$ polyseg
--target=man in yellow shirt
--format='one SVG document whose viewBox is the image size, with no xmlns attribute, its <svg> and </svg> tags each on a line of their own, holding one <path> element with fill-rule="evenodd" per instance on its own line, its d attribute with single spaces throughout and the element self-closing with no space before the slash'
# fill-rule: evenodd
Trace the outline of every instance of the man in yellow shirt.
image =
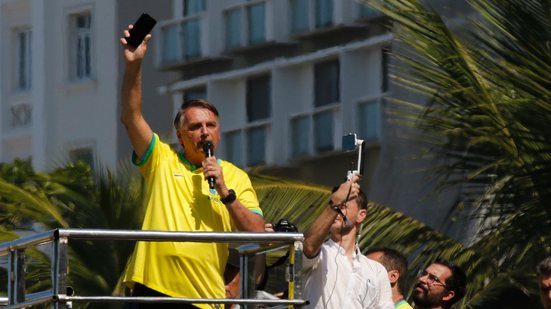
<svg viewBox="0 0 551 309">
<path fill-rule="evenodd" d="M 175 152 L 154 133 L 142 115 L 141 67 L 151 35 L 147 35 L 143 42 L 135 48 L 128 44 L 130 25 L 120 40 L 124 51 L 125 69 L 122 88 L 122 120 L 134 150 L 133 162 L 137 165 L 146 182 L 145 202 L 147 206 L 142 229 L 168 231 L 205 231 L 226 232 L 234 230 L 257 232 L 264 232 L 264 220 L 255 192 L 246 173 L 230 163 L 206 154 L 206 145 L 210 143 L 214 154 L 220 139 L 218 110 L 203 98 L 184 102 L 174 121 L 178 140 L 184 149 L 182 153 Z M 128 264 L 124 280 L 133 290 L 132 294 L 136 296 L 166 296 L 192 298 L 225 298 L 223 274 L 228 255 L 228 246 L 224 243 L 173 242 L 138 242 Z M 197 308 L 192 305 L 174 304 L 142 303 L 133 305 L 139 308 Z M 210 304 L 194 304 L 200 308 L 212 308 Z"/>
</svg>

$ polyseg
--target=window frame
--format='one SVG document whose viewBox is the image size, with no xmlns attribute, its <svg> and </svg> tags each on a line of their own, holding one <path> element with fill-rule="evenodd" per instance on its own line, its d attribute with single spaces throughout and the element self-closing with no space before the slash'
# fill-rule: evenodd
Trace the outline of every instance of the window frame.
<svg viewBox="0 0 551 309">
<path fill-rule="evenodd" d="M 268 20 L 267 16 L 268 12 L 268 0 L 250 0 L 228 7 L 223 10 L 223 23 L 226 30 L 224 34 L 224 48 L 227 50 L 237 49 L 247 47 L 261 45 L 268 42 L 268 26 L 267 24 Z M 249 9 L 260 4 L 263 4 L 263 9 L 264 15 L 262 27 L 263 29 L 263 37 L 257 41 L 252 41 L 251 28 L 252 23 L 251 23 L 250 19 L 251 13 Z M 239 12 L 238 37 L 239 41 L 231 45 L 229 43 L 229 31 L 231 30 L 228 24 L 228 16 L 231 11 Z"/>
<path fill-rule="evenodd" d="M 12 29 L 14 52 L 13 59 L 14 57 L 13 66 L 13 85 L 12 89 L 17 93 L 22 93 L 29 92 L 32 88 L 32 28 L 28 25 L 23 27 L 17 27 Z M 25 36 L 24 40 L 26 45 L 22 56 L 20 34 Z M 21 60 L 24 64 L 23 72 L 22 73 Z M 21 83 L 23 77 L 24 83 Z"/>
<path fill-rule="evenodd" d="M 355 111 L 356 119 L 356 128 L 358 133 L 363 140 L 368 144 L 377 144 L 381 142 L 383 134 L 383 111 L 384 105 L 385 95 L 383 92 L 381 95 L 375 96 L 371 96 L 363 97 L 357 100 L 354 107 Z M 369 104 L 373 104 L 376 106 L 375 125 L 375 135 L 369 135 L 365 134 L 362 130 L 363 125 L 360 110 L 361 107 Z"/>
<path fill-rule="evenodd" d="M 266 74 L 258 75 L 248 77 L 245 82 L 246 83 L 245 90 L 245 101 L 246 106 L 247 122 L 250 123 L 260 122 L 271 119 L 273 114 L 272 105 L 272 77 L 270 73 Z M 250 107 L 257 105 L 250 100 L 254 99 L 253 97 L 253 93 L 250 86 L 254 83 L 261 81 L 264 81 L 264 79 L 267 79 L 267 93 L 264 94 L 265 98 L 262 99 L 263 104 L 266 100 L 267 107 L 264 103 L 262 111 L 267 112 L 267 115 L 262 115 L 258 118 L 251 115 L 250 111 L 252 112 Z"/>
<path fill-rule="evenodd" d="M 318 14 L 318 9 L 321 1 L 328 1 L 326 0 L 289 0 L 289 7 L 290 9 L 294 7 L 293 2 L 298 1 L 305 1 L 306 3 L 308 12 L 306 12 L 307 22 L 306 29 L 295 29 L 293 26 L 295 19 L 292 17 L 295 17 L 294 12 L 290 10 L 289 14 L 291 27 L 290 28 L 290 33 L 293 35 L 298 35 L 321 30 L 329 28 L 335 26 L 335 0 L 328 0 L 331 5 L 331 19 L 329 23 L 321 25 L 319 25 Z M 299 19 L 304 16 L 301 15 L 297 15 Z"/>
<path fill-rule="evenodd" d="M 78 10 L 74 10 L 67 13 L 68 37 L 67 47 L 68 51 L 68 80 L 71 82 L 83 82 L 91 80 L 94 80 L 96 72 L 95 43 L 95 33 L 94 29 L 95 25 L 95 21 L 92 7 L 85 7 Z M 83 30 L 78 30 L 78 17 L 88 16 L 89 18 L 88 22 L 89 26 Z M 86 37 L 88 41 L 87 53 L 85 44 L 85 53 L 79 57 L 79 46 L 81 38 L 86 42 Z M 84 73 L 79 73 L 79 70 L 83 65 Z M 83 59 L 84 63 L 80 63 L 79 59 Z"/>
</svg>

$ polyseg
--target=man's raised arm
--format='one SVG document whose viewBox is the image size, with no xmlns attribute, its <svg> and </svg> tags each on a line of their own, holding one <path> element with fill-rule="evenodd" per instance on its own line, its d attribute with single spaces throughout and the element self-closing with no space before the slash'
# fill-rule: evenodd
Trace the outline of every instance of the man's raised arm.
<svg viewBox="0 0 551 309">
<path fill-rule="evenodd" d="M 142 70 L 142 62 L 144 58 L 151 35 L 147 35 L 142 43 L 136 49 L 129 45 L 126 40 L 129 36 L 129 31 L 132 27 L 131 25 L 124 32 L 124 36 L 120 40 L 124 49 L 123 54 L 125 62 L 125 68 L 122 87 L 122 100 L 121 121 L 125 127 L 129 138 L 133 148 L 138 157 L 142 158 L 150 144 L 153 134 L 151 128 L 145 120 L 142 113 L 142 84 L 141 80 Z"/>
</svg>

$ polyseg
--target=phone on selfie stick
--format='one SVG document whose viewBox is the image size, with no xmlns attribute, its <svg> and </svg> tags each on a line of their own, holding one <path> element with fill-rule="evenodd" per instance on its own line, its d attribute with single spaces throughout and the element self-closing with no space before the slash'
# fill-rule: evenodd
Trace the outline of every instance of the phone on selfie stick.
<svg viewBox="0 0 551 309">
<path fill-rule="evenodd" d="M 342 149 L 345 151 L 353 151 L 357 150 L 358 155 L 356 164 L 355 169 L 349 170 L 347 173 L 347 180 L 349 180 L 355 175 L 363 175 L 363 163 L 362 161 L 365 144 L 364 140 L 358 139 L 355 133 L 349 133 L 351 134 L 344 135 L 342 139 Z"/>
<path fill-rule="evenodd" d="M 133 29 L 129 30 L 130 36 L 126 40 L 129 45 L 135 48 L 139 46 L 144 39 L 147 34 L 149 34 L 157 22 L 153 17 L 146 13 L 143 13 L 133 25 Z"/>
</svg>

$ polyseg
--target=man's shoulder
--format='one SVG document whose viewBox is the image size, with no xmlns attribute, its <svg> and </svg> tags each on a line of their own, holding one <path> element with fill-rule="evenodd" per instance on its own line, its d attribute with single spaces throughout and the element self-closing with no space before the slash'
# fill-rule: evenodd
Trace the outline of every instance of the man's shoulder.
<svg viewBox="0 0 551 309">
<path fill-rule="evenodd" d="M 248 173 L 239 167 L 228 161 L 223 160 L 219 160 L 219 164 L 221 165 L 224 170 L 224 172 L 229 172 L 233 173 L 238 176 L 243 177 L 247 177 L 248 179 Z"/>
</svg>

